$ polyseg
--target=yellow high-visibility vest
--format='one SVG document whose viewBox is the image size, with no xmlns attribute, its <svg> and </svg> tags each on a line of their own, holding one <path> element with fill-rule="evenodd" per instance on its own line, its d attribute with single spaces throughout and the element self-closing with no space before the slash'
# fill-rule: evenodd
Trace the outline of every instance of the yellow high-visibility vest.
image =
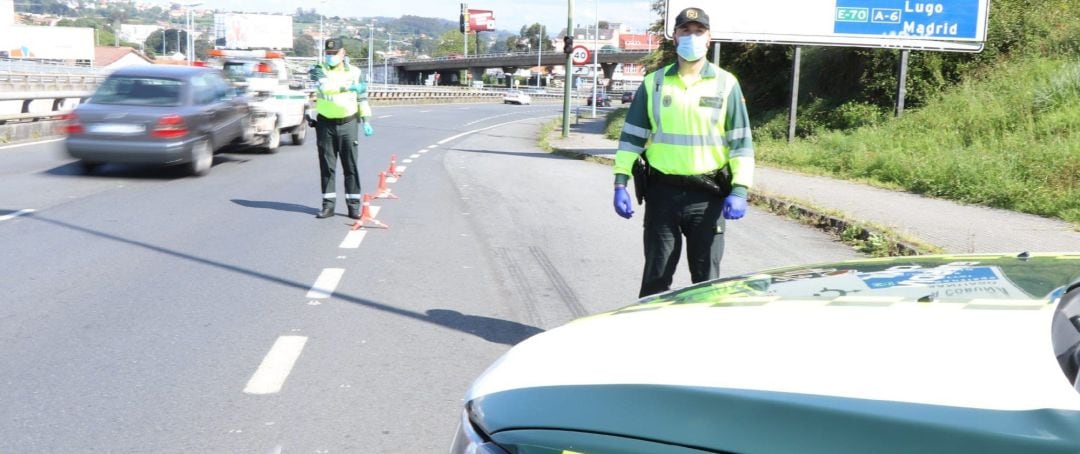
<svg viewBox="0 0 1080 454">
<path fill-rule="evenodd" d="M 327 118 L 338 119 L 349 117 L 355 115 L 358 109 L 358 94 L 346 88 L 359 83 L 360 79 L 360 70 L 345 64 L 340 64 L 336 70 L 323 64 L 319 64 L 325 77 L 319 81 L 319 86 L 317 90 L 316 109 L 319 115 Z M 347 89 L 342 91 L 342 87 Z"/>
<path fill-rule="evenodd" d="M 694 175 L 712 172 L 730 164 L 734 184 L 750 187 L 752 183 L 753 159 L 753 150 L 738 150 L 733 154 L 727 145 L 730 140 L 739 138 L 728 137 L 725 126 L 731 92 L 738 82 L 734 76 L 714 65 L 708 63 L 701 73 L 701 78 L 687 86 L 671 65 L 647 75 L 644 81 L 647 98 L 647 107 L 653 128 L 649 135 L 649 142 L 645 154 L 650 166 L 666 174 L 683 175 Z M 740 172 L 740 164 L 745 165 L 747 172 Z M 740 182 L 740 175 L 746 180 Z M 740 162 L 745 156 L 746 162 Z"/>
</svg>

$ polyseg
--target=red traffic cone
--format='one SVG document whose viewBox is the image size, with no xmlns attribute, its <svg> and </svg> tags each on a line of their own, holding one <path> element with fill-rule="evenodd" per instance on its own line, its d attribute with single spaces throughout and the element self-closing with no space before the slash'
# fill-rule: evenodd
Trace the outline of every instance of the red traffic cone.
<svg viewBox="0 0 1080 454">
<path fill-rule="evenodd" d="M 391 157 L 389 169 L 386 173 L 390 176 L 397 178 L 401 178 L 401 173 L 397 170 L 396 161 L 396 155 L 392 154 Z"/>
<path fill-rule="evenodd" d="M 399 197 L 393 194 L 387 186 L 386 177 L 387 179 L 387 172 L 383 171 L 379 173 L 378 191 L 375 198 L 398 199 Z"/>
<path fill-rule="evenodd" d="M 389 229 L 388 225 L 378 220 L 374 219 L 371 214 L 370 203 L 373 197 L 369 194 L 364 194 L 362 204 L 362 210 L 360 218 L 352 225 L 351 230 L 358 230 L 365 227 L 365 224 L 370 223 L 380 228 Z"/>
</svg>

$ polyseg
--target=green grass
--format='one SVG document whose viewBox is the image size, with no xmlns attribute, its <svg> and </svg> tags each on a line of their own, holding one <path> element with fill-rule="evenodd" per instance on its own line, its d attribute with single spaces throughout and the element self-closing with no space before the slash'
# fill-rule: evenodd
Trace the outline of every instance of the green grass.
<svg viewBox="0 0 1080 454">
<path fill-rule="evenodd" d="M 968 81 L 947 91 L 920 110 L 907 113 L 903 118 L 841 132 L 824 132 L 792 143 L 767 137 L 757 140 L 757 158 L 764 163 L 842 178 L 867 180 L 895 186 L 921 194 L 1058 218 L 1080 224 L 1080 62 L 1034 58 L 1003 63 L 981 79 Z"/>
<path fill-rule="evenodd" d="M 551 136 L 554 131 L 562 128 L 562 118 L 556 118 L 546 123 L 542 124 L 539 133 L 539 141 L 538 146 L 543 150 L 549 152 L 553 151 L 550 141 Z"/>
<path fill-rule="evenodd" d="M 629 108 L 623 108 L 619 108 L 611 112 L 606 115 L 606 121 L 605 134 L 608 139 L 613 140 L 618 140 Z"/>
</svg>

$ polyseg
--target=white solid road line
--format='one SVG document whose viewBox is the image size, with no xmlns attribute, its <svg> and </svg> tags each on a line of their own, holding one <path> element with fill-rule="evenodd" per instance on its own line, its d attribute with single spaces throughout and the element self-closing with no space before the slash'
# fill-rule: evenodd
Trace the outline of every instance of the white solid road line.
<svg viewBox="0 0 1080 454">
<path fill-rule="evenodd" d="M 35 212 L 35 209 L 24 209 L 8 215 L 0 216 L 0 222 L 9 220 L 21 216 Z"/>
<path fill-rule="evenodd" d="M 307 336 L 280 336 L 276 341 L 244 388 L 243 393 L 261 395 L 278 393 L 291 372 L 307 341 Z"/>
<path fill-rule="evenodd" d="M 345 238 L 339 246 L 339 248 L 350 249 L 355 249 L 359 247 L 365 237 L 367 232 L 364 230 L 350 230 Z"/>
<path fill-rule="evenodd" d="M 377 117 L 377 119 L 383 119 L 393 117 L 393 115 L 385 115 Z"/>
<path fill-rule="evenodd" d="M 321 273 L 305 297 L 312 299 L 322 299 L 329 298 L 333 293 L 340 281 L 345 271 L 343 268 L 325 268 Z"/>
<path fill-rule="evenodd" d="M 465 136 L 490 129 L 510 124 L 533 120 L 535 118 L 527 118 L 525 119 L 515 120 L 497 124 L 477 129 L 464 132 L 447 138 L 437 142 L 440 145 L 446 144 L 446 143 Z"/>
<path fill-rule="evenodd" d="M 438 147 L 438 145 L 431 145 L 426 148 L 430 149 L 433 149 Z"/>
<path fill-rule="evenodd" d="M 63 141 L 65 138 L 57 138 L 55 139 L 43 140 L 41 141 L 27 142 L 9 145 L 4 146 L 0 146 L 0 150 L 4 149 L 15 148 L 25 146 L 43 144 L 54 142 Z"/>
</svg>

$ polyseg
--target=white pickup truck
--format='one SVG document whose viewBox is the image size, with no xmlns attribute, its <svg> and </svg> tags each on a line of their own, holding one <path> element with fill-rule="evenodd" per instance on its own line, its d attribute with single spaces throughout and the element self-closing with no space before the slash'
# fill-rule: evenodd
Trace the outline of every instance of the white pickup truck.
<svg viewBox="0 0 1080 454">
<path fill-rule="evenodd" d="M 293 81 L 282 54 L 276 51 L 254 50 L 227 50 L 217 49 L 211 51 L 211 55 L 222 59 L 222 68 L 225 74 L 249 99 L 252 113 L 252 129 L 249 143 L 262 148 L 271 153 L 275 152 L 280 145 L 282 134 L 290 134 L 292 145 L 299 145 L 304 142 L 307 132 L 308 126 L 305 116 L 309 106 L 310 95 L 302 90 L 302 86 Z"/>
</svg>

